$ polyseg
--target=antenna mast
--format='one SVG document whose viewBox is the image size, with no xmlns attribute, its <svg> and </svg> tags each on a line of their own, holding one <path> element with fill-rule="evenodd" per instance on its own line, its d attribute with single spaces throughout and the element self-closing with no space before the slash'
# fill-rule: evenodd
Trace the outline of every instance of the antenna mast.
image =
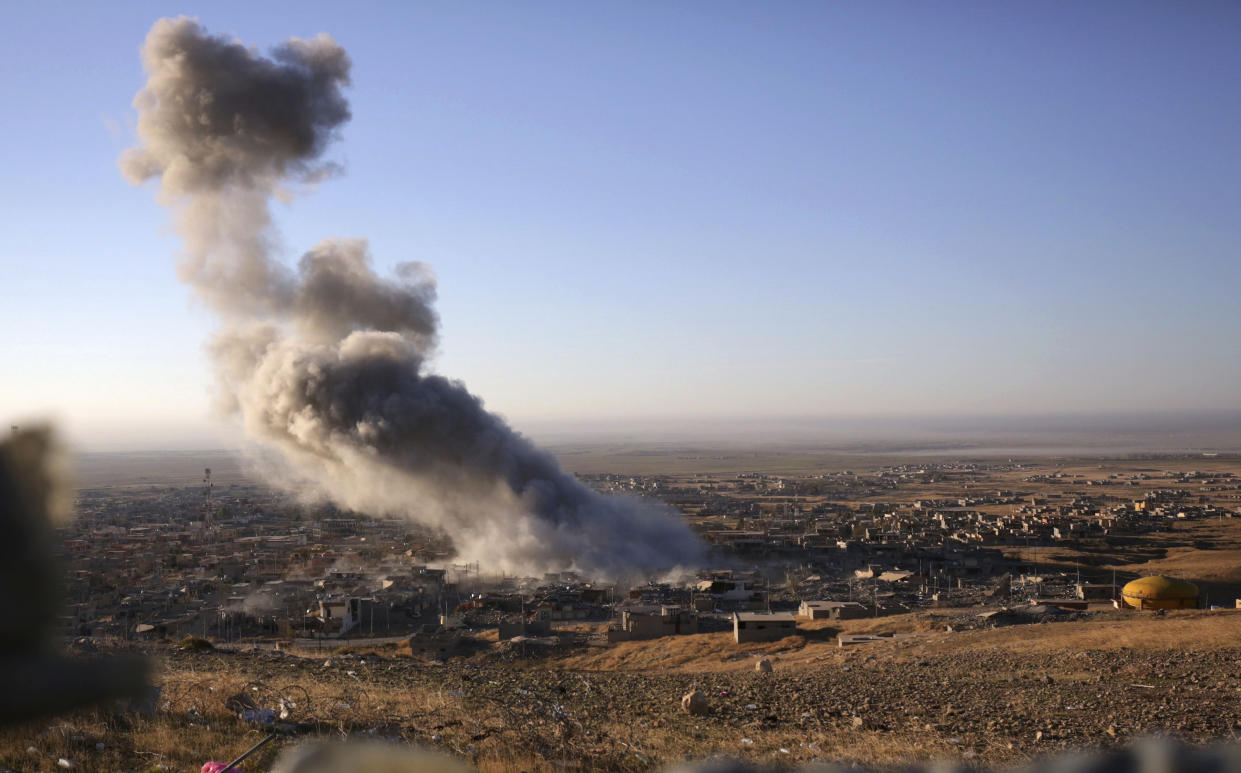
<svg viewBox="0 0 1241 773">
<path fill-rule="evenodd" d="M 213 485 L 211 481 L 211 468 L 205 468 L 205 472 L 203 481 L 204 485 L 204 531 L 209 535 L 214 535 L 212 496 Z"/>
</svg>

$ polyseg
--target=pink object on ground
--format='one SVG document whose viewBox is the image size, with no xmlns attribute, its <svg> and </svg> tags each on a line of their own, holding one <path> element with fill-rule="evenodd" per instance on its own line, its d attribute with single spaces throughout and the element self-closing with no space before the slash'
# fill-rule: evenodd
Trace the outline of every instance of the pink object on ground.
<svg viewBox="0 0 1241 773">
<path fill-rule="evenodd" d="M 226 768 L 228 763 L 211 761 L 203 764 L 200 773 L 218 773 Z M 238 768 L 232 768 L 228 773 L 244 773 L 246 772 Z"/>
</svg>

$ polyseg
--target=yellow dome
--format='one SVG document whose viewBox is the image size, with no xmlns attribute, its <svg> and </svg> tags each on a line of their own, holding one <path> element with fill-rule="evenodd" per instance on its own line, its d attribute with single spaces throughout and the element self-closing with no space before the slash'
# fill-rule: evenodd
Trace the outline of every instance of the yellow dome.
<svg viewBox="0 0 1241 773">
<path fill-rule="evenodd" d="M 1198 588 L 1193 584 L 1183 580 L 1161 576 L 1149 576 L 1132 581 L 1125 585 L 1120 593 L 1126 605 L 1139 609 L 1170 609 L 1196 607 L 1199 594 Z"/>
</svg>

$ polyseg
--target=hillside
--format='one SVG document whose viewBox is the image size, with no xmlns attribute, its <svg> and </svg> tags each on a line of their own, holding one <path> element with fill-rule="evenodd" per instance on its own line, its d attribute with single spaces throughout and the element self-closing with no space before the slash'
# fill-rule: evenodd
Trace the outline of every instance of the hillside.
<svg viewBox="0 0 1241 773">
<path fill-rule="evenodd" d="M 60 756 L 88 769 L 132 770 L 135 758 L 176 770 L 196 769 L 206 759 L 224 759 L 248 747 L 266 731 L 225 708 L 226 698 L 247 689 L 259 703 L 281 693 L 298 697 L 289 737 L 381 737 L 438 747 L 470 760 L 483 770 L 557 770 L 570 765 L 638 770 L 685 757 L 722 753 L 769 761 L 854 760 L 872 764 L 943 758 L 999 765 L 1066 748 L 1117 744 L 1134 736 L 1167 730 L 1190 741 L 1217 740 L 1241 724 L 1235 685 L 1241 680 L 1241 613 L 1183 612 L 1162 617 L 1102 614 L 1087 620 L 964 632 L 929 631 L 936 621 L 922 616 L 858 622 L 876 628 L 923 628 L 926 637 L 843 649 L 819 633 L 739 650 L 722 633 L 626 644 L 611 650 L 499 664 L 494 653 L 440 665 L 376 654 L 344 654 L 312 658 L 267 651 L 181 651 L 165 645 L 153 653 L 162 665 L 163 700 L 156 715 L 140 720 L 88 711 L 38 729 L 14 729 L 0 736 L 0 764 L 19 770 L 53 770 Z M 680 712 L 679 697 L 693 688 L 707 693 L 713 710 L 695 718 Z M 753 672 L 756 654 L 774 660 L 774 674 Z M 260 771 L 278 752 L 275 744 L 250 767 Z"/>
</svg>

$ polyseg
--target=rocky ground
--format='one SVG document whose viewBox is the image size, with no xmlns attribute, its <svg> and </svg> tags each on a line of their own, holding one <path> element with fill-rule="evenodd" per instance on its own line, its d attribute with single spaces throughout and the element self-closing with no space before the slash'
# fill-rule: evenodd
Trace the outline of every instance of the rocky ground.
<svg viewBox="0 0 1241 773">
<path fill-rule="evenodd" d="M 1229 738 L 1241 723 L 1241 649 L 1206 652 L 1106 650 L 1020 655 L 1004 651 L 946 653 L 909 660 L 885 657 L 884 651 L 857 649 L 835 664 L 784 671 L 778 661 L 774 672 L 670 673 L 580 672 L 545 667 L 525 669 L 465 662 L 435 665 L 375 656 L 339 656 L 322 660 L 267 653 L 172 653 L 168 673 L 243 675 L 273 685 L 315 683 L 325 697 L 308 705 L 303 733 L 344 726 L 346 733 L 386 736 L 443 748 L 479 760 L 503 750 L 541 762 L 591 761 L 610 767 L 635 767 L 722 752 L 757 759 L 862 761 L 870 764 L 936 757 L 1003 763 L 1069 747 L 1116 745 L 1136 735 L 1169 733 L 1193 742 Z M 707 694 L 711 710 L 703 717 L 681 712 L 680 696 L 695 688 Z M 173 676 L 167 693 L 174 697 L 178 686 Z"/>
<path fill-rule="evenodd" d="M 157 664 L 161 694 L 149 715 L 99 710 L 0 734 L 0 765 L 13 770 L 56 770 L 62 758 L 85 770 L 195 770 L 207 759 L 229 758 L 275 729 L 282 737 L 254 759 L 251 770 L 264 770 L 281 747 L 301 738 L 380 738 L 437 748 L 469 761 L 482 770 L 643 769 L 721 754 L 767 763 L 856 762 L 874 768 L 936 759 L 999 767 L 1071 748 L 1118 746 L 1145 735 L 1171 735 L 1192 743 L 1233 740 L 1241 721 L 1241 646 L 1191 646 L 1229 633 L 1232 618 L 1196 617 L 1037 625 L 845 648 L 826 643 L 795 648 L 791 640 L 746 653 L 730 643 L 709 662 L 690 669 L 593 670 L 560 656 L 523 660 L 502 649 L 441 664 L 385 654 L 291 654 L 265 650 L 184 650 L 172 644 L 152 645 L 147 652 Z M 243 716 L 229 702 L 240 693 L 251 697 L 255 706 L 279 712 L 281 695 L 292 702 L 290 718 Z M 1100 647 L 1073 647 L 1071 637 L 1112 631 L 1112 625 L 1148 646 L 1123 646 L 1119 638 Z M 704 716 L 683 713 L 680 698 L 693 689 L 706 694 L 710 709 Z M 775 662 L 772 674 L 751 670 L 760 653 Z M 1183 630 L 1184 648 L 1166 637 Z"/>
</svg>

